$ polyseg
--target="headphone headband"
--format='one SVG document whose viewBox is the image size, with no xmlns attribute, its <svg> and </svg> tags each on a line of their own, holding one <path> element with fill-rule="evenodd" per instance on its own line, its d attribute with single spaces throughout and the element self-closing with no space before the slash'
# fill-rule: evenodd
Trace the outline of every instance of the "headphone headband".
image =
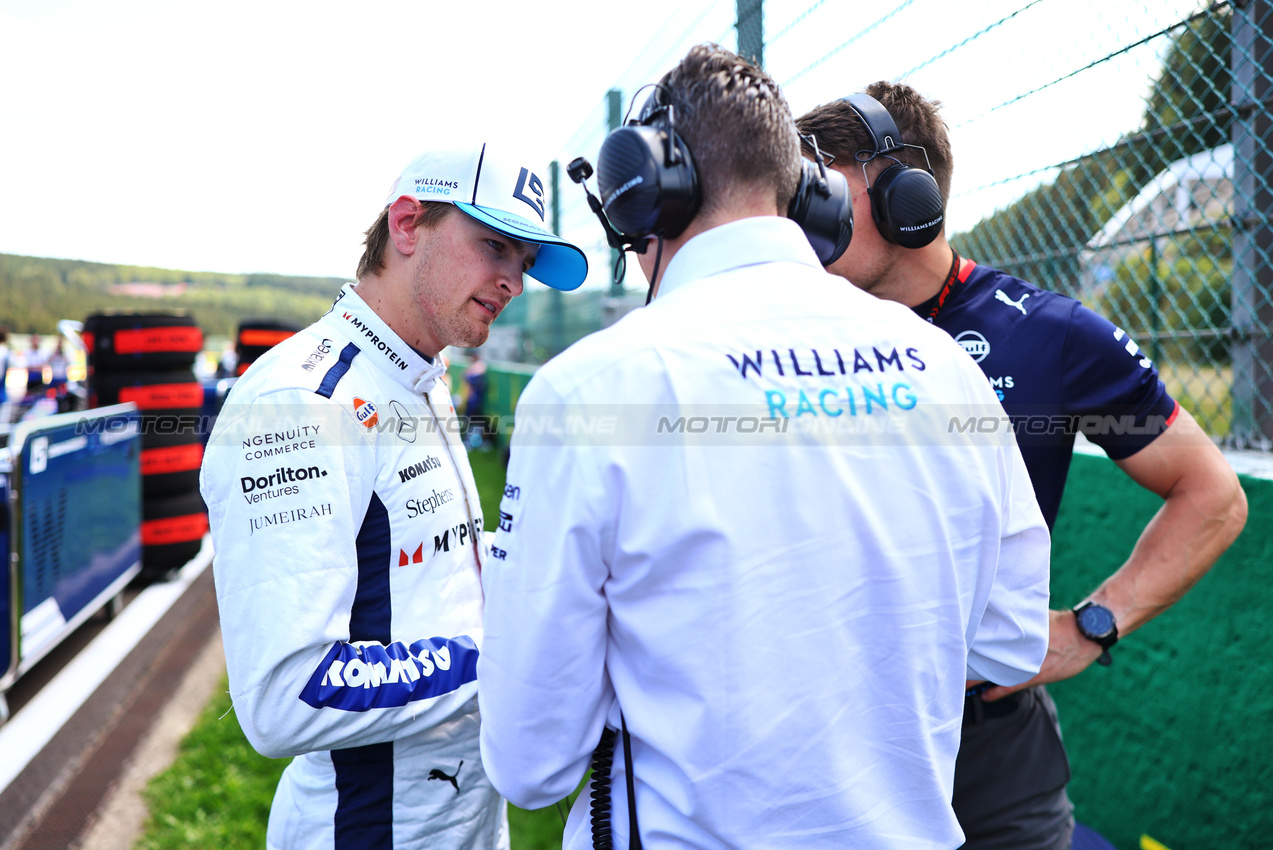
<svg viewBox="0 0 1273 850">
<path fill-rule="evenodd" d="M 841 99 L 852 108 L 862 122 L 871 138 L 873 146 L 873 155 L 878 155 L 890 153 L 904 147 L 901 135 L 894 121 L 888 111 L 878 100 L 866 93 L 857 93 Z"/>
<path fill-rule="evenodd" d="M 667 88 L 660 83 L 649 83 L 641 87 L 633 94 L 620 126 L 650 126 L 672 107 L 673 103 Z M 653 89 L 647 97 L 635 117 L 631 114 L 636 106 L 636 99 L 647 89 Z"/>
</svg>

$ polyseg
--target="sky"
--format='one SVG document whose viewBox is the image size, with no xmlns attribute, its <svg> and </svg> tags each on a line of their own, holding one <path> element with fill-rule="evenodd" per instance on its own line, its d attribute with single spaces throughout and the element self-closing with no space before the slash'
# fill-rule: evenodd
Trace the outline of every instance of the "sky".
<svg viewBox="0 0 1273 850">
<path fill-rule="evenodd" d="M 625 97 L 669 68 L 692 43 L 714 40 L 734 49 L 734 0 L 646 0 L 639 7 L 583 0 L 461 2 L 229 0 L 214 4 L 175 0 L 0 0 L 0 252 L 190 270 L 350 277 L 361 251 L 362 233 L 375 218 L 395 177 L 409 160 L 440 140 L 481 136 L 514 140 L 545 160 L 594 154 L 604 135 L 604 91 L 618 86 Z M 1194 10 L 1193 0 L 1154 0 L 1123 6 L 1102 0 L 981 0 L 975 5 L 941 0 L 895 0 L 879 6 L 836 0 L 766 0 L 766 68 L 783 85 L 795 114 L 881 79 L 904 79 L 945 104 L 958 166 L 949 218 L 955 233 L 1046 177 L 993 183 L 1089 151 L 1136 127 L 1156 55 L 1152 46 L 1005 108 L 1000 105 Z M 601 255 L 601 230 L 588 218 L 577 187 L 563 185 L 563 233 Z M 1008 15 L 1011 20 L 933 63 L 931 58 Z M 588 285 L 605 285 L 604 264 L 594 261 Z"/>
</svg>

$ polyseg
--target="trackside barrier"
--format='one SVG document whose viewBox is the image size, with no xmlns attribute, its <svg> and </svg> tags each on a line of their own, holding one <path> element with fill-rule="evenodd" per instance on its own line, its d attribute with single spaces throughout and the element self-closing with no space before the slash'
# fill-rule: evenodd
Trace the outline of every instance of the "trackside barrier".
<svg viewBox="0 0 1273 850">
<path fill-rule="evenodd" d="M 0 720 L 9 714 L 2 694 L 23 674 L 95 612 L 114 601 L 141 568 L 141 498 L 139 413 L 132 403 L 51 416 L 19 424 L 2 435 L 6 442 L 0 450 L 0 485 L 5 510 L 0 510 L 0 545 L 8 556 L 7 580 L 0 582 L 0 700 Z"/>
<path fill-rule="evenodd" d="M 489 361 L 487 371 L 487 395 L 485 405 L 485 415 L 495 418 L 500 424 L 498 430 L 501 437 L 506 437 L 511 424 L 518 398 L 539 366 L 501 361 Z M 464 372 L 470 362 L 463 358 L 456 358 L 450 363 L 447 375 L 450 381 L 451 393 L 458 413 L 463 413 L 467 390 L 464 380 Z"/>
<path fill-rule="evenodd" d="M 1273 640 L 1273 532 L 1273 482 L 1267 455 L 1257 475 L 1244 474 L 1252 453 L 1228 454 L 1249 500 L 1247 527 L 1211 570 L 1178 604 L 1111 648 L 1112 666 L 1093 665 L 1077 677 L 1048 686 L 1057 704 L 1073 775 L 1068 789 L 1078 820 L 1096 829 L 1121 850 L 1141 847 L 1140 836 L 1147 833 L 1172 850 L 1259 850 L 1273 846 L 1273 661 L 1267 649 Z M 1075 456 L 1053 536 L 1051 608 L 1063 610 L 1081 601 L 1129 555 L 1141 531 L 1163 502 L 1137 485 L 1105 456 Z"/>
</svg>

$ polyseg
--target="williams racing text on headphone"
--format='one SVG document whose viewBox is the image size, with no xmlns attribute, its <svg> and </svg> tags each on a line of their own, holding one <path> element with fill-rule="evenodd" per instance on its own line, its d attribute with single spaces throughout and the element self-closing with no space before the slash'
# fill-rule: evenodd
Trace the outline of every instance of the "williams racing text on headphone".
<svg viewBox="0 0 1273 850">
<path fill-rule="evenodd" d="M 882 236 L 888 241 L 906 248 L 921 248 L 931 243 L 941 232 L 944 220 L 944 204 L 940 190 L 929 166 L 923 169 L 911 167 L 892 155 L 906 147 L 922 151 L 927 165 L 927 153 L 924 148 L 904 143 L 893 119 L 881 103 L 868 94 L 860 93 L 843 98 L 861 120 L 871 139 L 873 148 L 859 151 L 857 157 L 866 178 L 866 163 L 882 156 L 893 161 L 876 179 L 874 186 L 866 179 L 871 205 L 872 216 Z"/>
</svg>

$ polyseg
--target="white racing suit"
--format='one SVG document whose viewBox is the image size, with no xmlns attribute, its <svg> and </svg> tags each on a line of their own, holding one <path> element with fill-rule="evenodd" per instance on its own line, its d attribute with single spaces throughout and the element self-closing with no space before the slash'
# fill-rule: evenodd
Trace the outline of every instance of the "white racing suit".
<svg viewBox="0 0 1273 850">
<path fill-rule="evenodd" d="M 441 367 L 412 350 L 347 286 L 328 315 L 267 353 L 238 381 L 216 423 L 200 479 L 216 551 L 214 571 L 232 698 L 238 719 L 252 746 L 269 757 L 297 756 L 284 772 L 272 805 L 267 836 L 270 848 L 504 848 L 508 846 L 505 806 L 483 771 L 479 753 L 476 663 L 483 636 L 479 571 L 484 558 L 480 504 Z"/>
</svg>

